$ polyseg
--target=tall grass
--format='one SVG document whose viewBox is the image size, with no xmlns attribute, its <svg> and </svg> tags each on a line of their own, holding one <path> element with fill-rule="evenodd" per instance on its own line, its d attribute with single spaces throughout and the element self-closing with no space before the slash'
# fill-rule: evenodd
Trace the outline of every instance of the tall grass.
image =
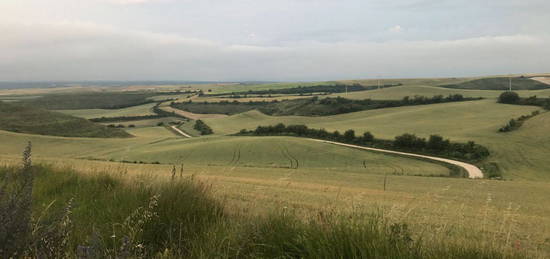
<svg viewBox="0 0 550 259">
<path fill-rule="evenodd" d="M 2 225 L 0 244 L 2 258 L 14 257 L 51 258 L 75 257 L 88 258 L 331 258 L 515 258 L 523 255 L 500 250 L 501 246 L 472 246 L 445 240 L 425 242 L 422 233 L 413 233 L 406 223 L 389 221 L 382 212 L 358 212 L 345 214 L 334 211 L 324 211 L 304 218 L 287 209 L 282 209 L 258 218 L 242 214 L 227 214 L 224 203 L 211 196 L 210 186 L 191 177 L 172 177 L 171 182 L 164 182 L 151 177 L 136 177 L 130 178 L 122 173 L 110 172 L 85 175 L 69 169 L 60 170 L 45 166 L 30 166 L 30 147 L 25 151 L 23 168 L 7 167 L 0 168 L 0 175 L 2 190 L 0 213 Z"/>
</svg>

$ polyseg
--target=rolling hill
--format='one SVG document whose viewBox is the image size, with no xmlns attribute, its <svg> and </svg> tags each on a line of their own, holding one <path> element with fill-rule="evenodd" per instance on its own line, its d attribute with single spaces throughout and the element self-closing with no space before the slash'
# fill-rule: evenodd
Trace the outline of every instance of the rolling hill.
<svg viewBox="0 0 550 259">
<path fill-rule="evenodd" d="M 486 78 L 478 79 L 457 84 L 453 84 L 441 85 L 441 87 L 458 89 L 481 90 L 509 90 L 510 78 L 502 77 L 497 77 L 493 78 Z M 515 77 L 511 79 L 512 85 L 512 90 L 537 90 L 546 89 L 550 88 L 550 85 L 525 77 Z"/>
<path fill-rule="evenodd" d="M 124 131 L 119 129 L 109 128 L 105 126 L 91 122 L 85 119 L 79 118 L 64 114 L 31 107 L 19 104 L 11 104 L 0 102 L 0 129 L 8 131 L 34 134 L 73 137 L 115 138 L 121 138 L 131 137 L 131 135 Z"/>
<path fill-rule="evenodd" d="M 509 134 L 502 134 L 497 132 L 499 128 L 509 120 L 532 112 L 541 108 L 530 106 L 521 106 L 498 104 L 494 99 L 456 103 L 436 104 L 422 106 L 400 107 L 351 113 L 332 116 L 316 117 L 290 116 L 270 116 L 254 111 L 219 119 L 208 119 L 204 121 L 218 134 L 228 134 L 235 133 L 244 128 L 253 129 L 260 125 L 274 125 L 280 122 L 286 124 L 305 124 L 311 128 L 323 128 L 329 131 L 354 129 L 358 135 L 365 131 L 369 131 L 379 138 L 392 139 L 396 136 L 405 133 L 413 133 L 423 137 L 427 137 L 432 134 L 439 134 L 452 140 L 461 142 L 474 141 L 488 147 L 492 154 L 487 161 L 499 163 L 506 177 L 530 179 L 550 179 L 550 175 L 546 173 L 550 170 L 545 154 L 550 150 L 548 135 L 542 132 L 549 130 L 550 124 L 546 121 L 550 113 L 544 113 L 526 122 L 523 128 Z"/>
</svg>

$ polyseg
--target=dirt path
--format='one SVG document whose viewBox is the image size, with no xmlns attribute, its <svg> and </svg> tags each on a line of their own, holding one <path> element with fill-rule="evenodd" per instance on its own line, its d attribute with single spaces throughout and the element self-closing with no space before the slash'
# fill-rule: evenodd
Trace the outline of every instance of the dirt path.
<svg viewBox="0 0 550 259">
<path fill-rule="evenodd" d="M 175 126 L 171 126 L 172 129 L 179 134 L 183 136 L 188 138 L 192 138 L 193 137 L 179 129 Z"/>
<path fill-rule="evenodd" d="M 366 150 L 387 153 L 401 155 L 405 156 L 422 158 L 437 161 L 446 163 L 458 166 L 464 169 L 468 172 L 469 178 L 475 179 L 479 178 L 483 178 L 483 173 L 479 168 L 474 165 L 454 160 L 417 154 L 401 152 L 381 149 L 360 146 L 329 141 L 322 140 L 312 139 L 310 140 L 326 143 L 348 147 Z"/>
</svg>

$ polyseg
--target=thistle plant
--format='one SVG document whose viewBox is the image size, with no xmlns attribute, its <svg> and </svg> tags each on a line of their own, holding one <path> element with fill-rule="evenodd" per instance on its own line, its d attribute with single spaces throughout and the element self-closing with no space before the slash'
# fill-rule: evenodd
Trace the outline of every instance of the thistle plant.
<svg viewBox="0 0 550 259">
<path fill-rule="evenodd" d="M 30 241 L 31 227 L 31 215 L 32 201 L 33 181 L 34 179 L 31 160 L 32 152 L 32 144 L 29 142 L 23 153 L 23 165 L 18 174 L 6 174 L 5 178 L 0 189 L 0 258 L 22 257 Z"/>
</svg>

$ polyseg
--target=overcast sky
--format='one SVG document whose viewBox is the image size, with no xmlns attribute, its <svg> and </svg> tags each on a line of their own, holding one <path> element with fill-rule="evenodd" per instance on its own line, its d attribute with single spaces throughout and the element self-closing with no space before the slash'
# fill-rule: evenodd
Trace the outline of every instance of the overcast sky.
<svg viewBox="0 0 550 259">
<path fill-rule="evenodd" d="M 262 80 L 288 81 L 297 80 L 325 80 L 388 77 L 437 77 L 539 72 L 550 72 L 550 1 L 544 0 L 254 0 L 0 0 L 0 81 L 23 80 L 213 80 L 220 81 Z"/>
</svg>

